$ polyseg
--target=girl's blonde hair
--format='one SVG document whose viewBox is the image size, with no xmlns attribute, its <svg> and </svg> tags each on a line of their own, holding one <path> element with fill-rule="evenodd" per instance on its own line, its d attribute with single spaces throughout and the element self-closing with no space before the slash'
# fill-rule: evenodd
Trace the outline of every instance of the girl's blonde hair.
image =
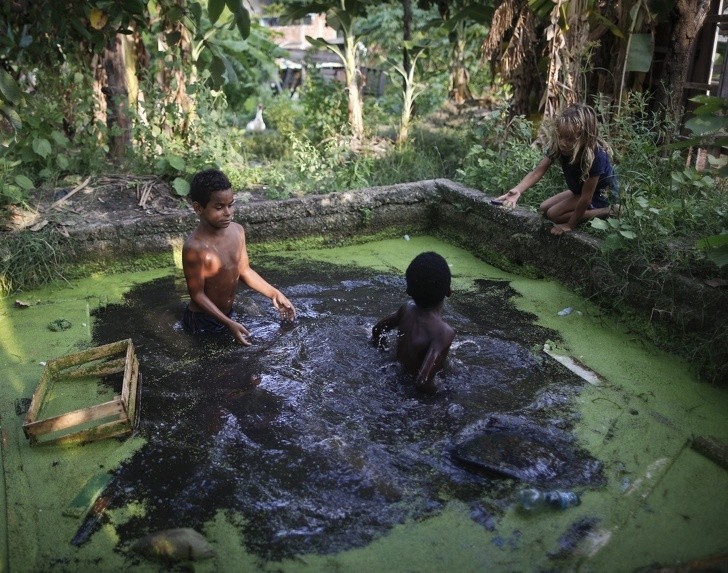
<svg viewBox="0 0 728 573">
<path fill-rule="evenodd" d="M 548 124 L 545 131 L 546 139 L 546 155 L 553 160 L 559 157 L 558 134 L 567 131 L 575 135 L 575 143 L 570 164 L 580 163 L 581 173 L 581 181 L 585 181 L 589 176 L 589 172 L 593 163 L 597 147 L 604 149 L 612 160 L 612 148 L 598 135 L 598 122 L 596 112 L 591 106 L 581 103 L 575 103 L 567 107 Z"/>
</svg>

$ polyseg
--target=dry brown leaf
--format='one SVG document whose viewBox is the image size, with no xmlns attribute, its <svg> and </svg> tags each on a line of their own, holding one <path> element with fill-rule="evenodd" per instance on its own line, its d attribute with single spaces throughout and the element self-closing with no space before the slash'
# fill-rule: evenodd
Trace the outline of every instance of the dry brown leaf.
<svg viewBox="0 0 728 573">
<path fill-rule="evenodd" d="M 31 227 L 30 228 L 29 230 L 34 232 L 42 229 L 50 222 L 46 219 L 45 219 L 41 221 L 40 221 Z"/>
</svg>

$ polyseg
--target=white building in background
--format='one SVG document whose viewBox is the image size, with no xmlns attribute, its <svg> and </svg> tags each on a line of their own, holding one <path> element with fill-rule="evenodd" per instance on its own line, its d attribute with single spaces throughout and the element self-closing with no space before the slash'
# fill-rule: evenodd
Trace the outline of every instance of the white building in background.
<svg viewBox="0 0 728 573">
<path fill-rule="evenodd" d="M 320 71 L 323 79 L 345 81 L 345 74 L 343 64 L 339 58 L 330 51 L 316 49 L 306 40 L 307 36 L 333 43 L 344 43 L 338 37 L 337 31 L 326 23 L 326 15 L 311 13 L 302 19 L 291 24 L 282 24 L 278 18 L 264 16 L 264 6 L 271 2 L 250 0 L 249 5 L 253 14 L 259 16 L 259 23 L 274 32 L 274 40 L 277 45 L 288 52 L 288 56 L 277 60 L 280 71 L 280 82 L 278 86 L 273 86 L 277 91 L 294 96 L 305 75 L 307 67 L 314 67 Z M 382 71 L 363 67 L 360 71 L 370 79 L 363 87 L 364 94 L 380 96 L 383 91 L 385 77 Z"/>
</svg>

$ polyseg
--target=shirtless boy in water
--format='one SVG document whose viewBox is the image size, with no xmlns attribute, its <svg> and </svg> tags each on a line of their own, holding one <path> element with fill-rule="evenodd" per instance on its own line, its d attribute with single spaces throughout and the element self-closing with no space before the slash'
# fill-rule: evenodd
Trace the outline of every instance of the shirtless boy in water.
<svg viewBox="0 0 728 573">
<path fill-rule="evenodd" d="M 240 224 L 233 222 L 234 197 L 230 182 L 224 174 L 217 170 L 211 169 L 196 174 L 191 181 L 190 194 L 193 207 L 200 219 L 196 228 L 184 243 L 182 254 L 183 270 L 191 300 L 185 310 L 183 322 L 186 329 L 193 334 L 214 334 L 224 332 L 227 328 L 241 345 L 251 345 L 250 332 L 241 324 L 230 318 L 239 280 L 270 299 L 284 321 L 292 321 L 295 317 L 295 309 L 288 299 L 250 267 L 244 230 Z"/>
<path fill-rule="evenodd" d="M 434 376 L 444 366 L 455 332 L 442 318 L 444 299 L 451 295 L 451 273 L 446 261 L 443 257 L 433 252 L 427 252 L 419 255 L 412 261 L 406 271 L 407 293 L 413 300 L 405 303 L 395 312 L 383 318 L 372 329 L 372 340 L 378 347 L 383 348 L 383 333 L 398 327 L 397 346 L 397 359 L 402 364 L 405 371 L 416 376 L 415 383 L 416 388 L 428 392 L 435 392 Z"/>
</svg>

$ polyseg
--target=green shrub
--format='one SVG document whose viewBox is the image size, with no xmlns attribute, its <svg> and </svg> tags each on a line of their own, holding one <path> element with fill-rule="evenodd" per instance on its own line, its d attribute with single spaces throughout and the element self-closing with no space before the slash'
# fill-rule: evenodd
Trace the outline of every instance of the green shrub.
<svg viewBox="0 0 728 573">
<path fill-rule="evenodd" d="M 506 105 L 502 105 L 489 113 L 484 119 L 474 122 L 472 128 L 473 144 L 464 158 L 461 168 L 457 170 L 457 179 L 464 184 L 481 190 L 490 196 L 499 196 L 513 187 L 530 171 L 539 163 L 543 156 L 542 151 L 532 144 L 534 127 L 532 123 L 522 116 L 510 117 Z M 521 206 L 537 205 L 545 198 L 563 189 L 563 182 L 556 183 L 555 170 L 551 168 L 541 183 L 528 191 L 521 200 Z"/>
</svg>

